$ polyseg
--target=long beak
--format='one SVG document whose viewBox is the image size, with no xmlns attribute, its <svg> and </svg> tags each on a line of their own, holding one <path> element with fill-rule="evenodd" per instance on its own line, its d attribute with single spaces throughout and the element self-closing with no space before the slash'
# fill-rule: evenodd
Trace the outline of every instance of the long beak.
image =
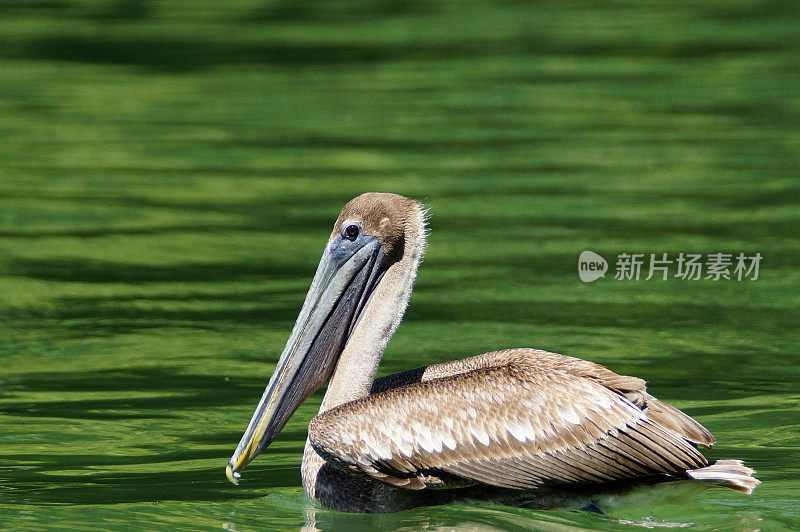
<svg viewBox="0 0 800 532">
<path fill-rule="evenodd" d="M 227 466 L 226 474 L 231 483 L 238 484 L 241 470 L 273 441 L 303 401 L 324 383 L 330 376 L 353 328 L 371 293 L 385 271 L 387 260 L 379 240 L 374 236 L 361 235 L 357 244 L 337 237 L 326 248 L 299 315 L 275 369 L 249 424 Z"/>
</svg>

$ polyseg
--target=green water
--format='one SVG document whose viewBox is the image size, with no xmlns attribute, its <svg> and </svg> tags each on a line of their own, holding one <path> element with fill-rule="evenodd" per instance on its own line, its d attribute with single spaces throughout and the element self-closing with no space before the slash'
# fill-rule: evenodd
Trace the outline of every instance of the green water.
<svg viewBox="0 0 800 532">
<path fill-rule="evenodd" d="M 608 502 L 602 515 L 566 510 L 537 511 L 486 504 L 451 505 L 376 517 L 316 512 L 320 529 L 566 530 L 688 526 L 698 530 L 800 530 L 800 353 L 798 349 L 800 218 L 800 9 L 795 2 L 425 2 L 416 0 L 328 2 L 0 1 L 0 529 L 294 530 L 309 519 L 298 471 L 306 425 L 319 406 L 319 393 L 302 407 L 267 453 L 250 465 L 239 488 L 228 484 L 223 471 L 282 348 L 334 219 L 346 200 L 366 190 L 393 191 L 420 199 L 431 208 L 430 242 L 406 319 L 388 348 L 382 374 L 504 347 L 532 346 L 587 358 L 648 380 L 650 391 L 700 419 L 719 439 L 709 457 L 745 459 L 764 482 L 752 495 L 673 484 Z M 614 281 L 614 258 L 620 253 L 762 253 L 757 281 Z M 589 248 L 612 262 L 607 278 L 585 285 L 577 276 L 577 256 Z"/>
</svg>

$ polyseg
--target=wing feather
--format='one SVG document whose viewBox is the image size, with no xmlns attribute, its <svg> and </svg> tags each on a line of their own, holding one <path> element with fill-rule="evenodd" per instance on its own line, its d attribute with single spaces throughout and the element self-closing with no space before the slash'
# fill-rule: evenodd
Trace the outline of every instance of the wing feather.
<svg viewBox="0 0 800 532">
<path fill-rule="evenodd" d="M 655 474 L 676 474 L 708 464 L 694 446 L 696 438 L 686 437 L 672 426 L 663 426 L 646 414 L 647 401 L 631 401 L 644 395 L 644 380 L 617 375 L 598 365 L 554 354 L 529 350 L 520 350 L 525 356 L 508 356 L 508 352 L 499 352 L 405 373 L 376 387 L 382 391 L 325 412 L 313 419 L 309 429 L 310 442 L 325 459 L 340 468 L 365 474 L 378 480 L 413 489 L 482 483 L 500 487 L 523 489 L 551 483 L 594 483 Z M 678 409 L 657 407 L 659 413 L 673 410 L 702 428 Z"/>
</svg>

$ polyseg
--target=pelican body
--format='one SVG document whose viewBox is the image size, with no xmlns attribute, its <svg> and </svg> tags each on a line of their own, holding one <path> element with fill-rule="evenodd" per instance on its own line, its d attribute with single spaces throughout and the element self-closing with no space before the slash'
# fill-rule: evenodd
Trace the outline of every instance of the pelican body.
<svg viewBox="0 0 800 532">
<path fill-rule="evenodd" d="M 311 420 L 302 463 L 303 488 L 311 500 L 331 509 L 354 512 L 386 512 L 453 499 L 454 494 L 526 491 L 543 492 L 559 487 L 592 486 L 646 478 L 708 480 L 748 493 L 759 483 L 739 460 L 720 460 L 710 465 L 697 446 L 711 447 L 715 440 L 708 430 L 684 413 L 648 394 L 643 379 L 619 375 L 595 363 L 540 350 L 521 348 L 497 351 L 374 379 L 381 356 L 405 313 L 426 240 L 425 210 L 418 202 L 395 194 L 366 193 L 347 203 L 336 221 L 304 303 L 281 357 L 247 428 L 227 466 L 227 478 L 238 484 L 242 469 L 273 441 L 302 402 L 330 378 L 319 414 Z"/>
</svg>

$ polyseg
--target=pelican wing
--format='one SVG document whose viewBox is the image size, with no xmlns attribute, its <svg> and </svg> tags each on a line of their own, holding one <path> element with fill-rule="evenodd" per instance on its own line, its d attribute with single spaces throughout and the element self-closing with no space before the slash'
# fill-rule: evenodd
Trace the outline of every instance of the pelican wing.
<svg viewBox="0 0 800 532">
<path fill-rule="evenodd" d="M 316 451 L 333 465 L 398 486 L 414 489 L 429 487 L 451 487 L 480 483 L 507 488 L 528 489 L 547 484 L 591 483 L 660 474 L 681 474 L 686 470 L 705 466 L 707 462 L 694 446 L 693 439 L 647 415 L 646 397 L 656 401 L 644 391 L 644 380 L 616 375 L 602 366 L 546 352 L 526 349 L 492 353 L 405 374 L 409 384 L 391 387 L 386 380 L 385 390 L 319 414 L 309 426 L 309 438 Z M 635 400 L 645 396 L 640 406 L 627 396 L 633 393 Z M 405 378 L 393 377 L 392 386 L 399 384 Z"/>
<path fill-rule="evenodd" d="M 715 442 L 715 438 L 708 430 L 692 418 L 676 408 L 655 398 L 646 391 L 646 382 L 640 378 L 616 374 L 603 366 L 589 361 L 541 350 L 526 348 L 518 348 L 491 352 L 475 356 L 402 372 L 377 379 L 373 384 L 371 392 L 373 394 L 417 382 L 443 378 L 485 368 L 507 365 L 535 366 L 537 372 L 562 372 L 594 381 L 606 388 L 622 395 L 644 411 L 651 420 L 675 432 L 691 442 L 710 449 Z"/>
</svg>

